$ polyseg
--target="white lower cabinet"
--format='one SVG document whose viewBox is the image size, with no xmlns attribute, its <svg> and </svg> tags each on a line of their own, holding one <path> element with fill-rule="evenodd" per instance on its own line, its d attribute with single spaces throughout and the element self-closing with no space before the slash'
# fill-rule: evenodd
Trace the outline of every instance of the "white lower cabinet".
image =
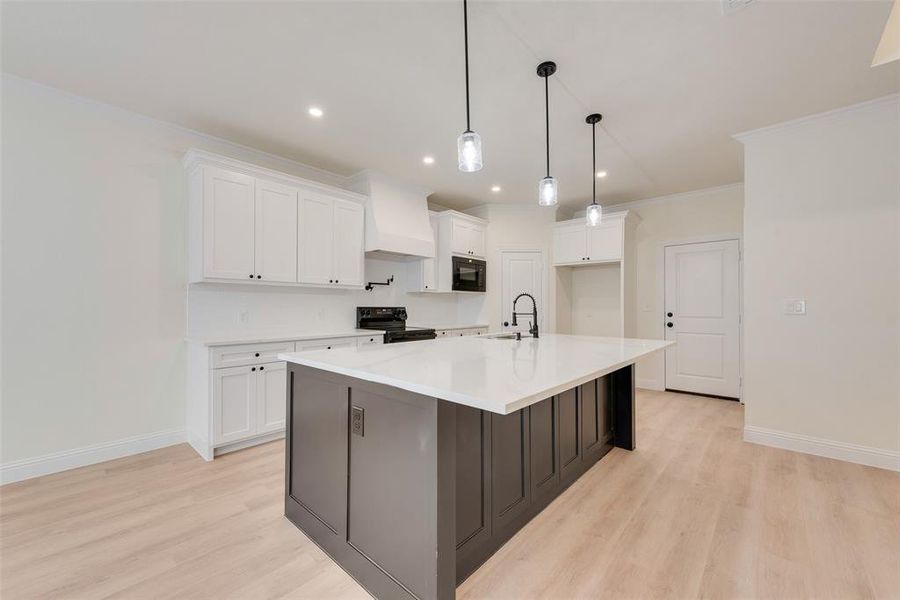
<svg viewBox="0 0 900 600">
<path fill-rule="evenodd" d="M 287 384 L 286 373 L 287 367 L 285 362 L 278 362 L 261 365 L 256 373 L 256 432 L 262 434 L 283 430 L 285 426 L 286 400 Z"/>
<path fill-rule="evenodd" d="M 285 428 L 287 389 L 287 363 L 277 360 L 277 355 L 282 352 L 322 350 L 363 346 L 383 343 L 383 333 L 371 333 L 293 341 L 207 346 L 201 342 L 190 342 L 189 347 L 189 375 L 187 420 L 189 444 L 206 460 L 212 460 L 216 454 L 267 442 L 282 436 Z"/>
<path fill-rule="evenodd" d="M 488 327 L 474 327 L 476 328 L 452 329 L 436 330 L 436 338 L 438 339 L 452 337 L 457 337 L 481 335 L 485 335 L 488 331 Z"/>
<path fill-rule="evenodd" d="M 216 445 L 229 443 L 246 438 L 255 432 L 256 367 L 242 366 L 218 369 L 214 370 L 213 399 L 214 441 Z"/>
</svg>

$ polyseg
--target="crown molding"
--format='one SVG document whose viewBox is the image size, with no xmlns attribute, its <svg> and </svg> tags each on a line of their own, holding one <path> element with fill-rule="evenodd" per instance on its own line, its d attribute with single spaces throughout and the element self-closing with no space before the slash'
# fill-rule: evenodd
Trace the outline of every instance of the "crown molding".
<svg viewBox="0 0 900 600">
<path fill-rule="evenodd" d="M 799 126 L 816 121 L 829 119 L 842 116 L 846 114 L 867 110 L 895 106 L 900 107 L 900 93 L 894 93 L 886 96 L 863 102 L 782 122 L 736 134 L 731 137 L 743 143 L 752 138 L 765 134 L 793 128 Z"/>
<path fill-rule="evenodd" d="M 631 210 L 650 205 L 670 203 L 678 202 L 735 190 L 743 190 L 744 182 L 735 183 L 717 186 L 673 194 L 642 199 L 621 203 L 604 205 L 604 210 L 616 211 Z M 578 212 L 583 216 L 583 211 Z"/>
</svg>

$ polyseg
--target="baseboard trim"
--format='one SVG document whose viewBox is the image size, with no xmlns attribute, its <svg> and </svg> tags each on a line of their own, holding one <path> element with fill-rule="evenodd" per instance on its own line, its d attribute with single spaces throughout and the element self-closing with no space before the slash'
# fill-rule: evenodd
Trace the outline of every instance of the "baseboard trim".
<svg viewBox="0 0 900 600">
<path fill-rule="evenodd" d="M 743 438 L 747 442 L 819 456 L 869 466 L 900 472 L 900 452 L 840 442 L 752 426 L 745 426 Z"/>
<path fill-rule="evenodd" d="M 20 481 L 99 463 L 149 451 L 185 442 L 187 438 L 185 429 L 177 428 L 74 449 L 7 463 L 0 465 L 0 485 Z"/>
<path fill-rule="evenodd" d="M 285 438 L 287 432 L 283 429 L 281 430 L 272 432 L 258 436 L 217 447 L 214 450 L 214 457 L 258 445 Z"/>
<path fill-rule="evenodd" d="M 638 388 L 656 391 L 664 391 L 664 386 L 661 386 L 656 379 L 640 378 L 636 378 L 636 387 Z"/>
</svg>

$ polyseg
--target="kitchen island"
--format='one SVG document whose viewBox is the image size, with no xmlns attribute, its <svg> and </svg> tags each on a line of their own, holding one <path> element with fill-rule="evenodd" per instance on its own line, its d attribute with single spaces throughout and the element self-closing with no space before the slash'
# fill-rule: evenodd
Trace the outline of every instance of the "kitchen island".
<svg viewBox="0 0 900 600">
<path fill-rule="evenodd" d="M 463 337 L 354 349 L 279 354 L 288 364 L 285 515 L 377 598 L 454 598 L 456 586 L 531 519 L 613 447 L 634 449 L 634 362 L 671 344 L 663 341 L 548 334 L 539 338 Z"/>
</svg>

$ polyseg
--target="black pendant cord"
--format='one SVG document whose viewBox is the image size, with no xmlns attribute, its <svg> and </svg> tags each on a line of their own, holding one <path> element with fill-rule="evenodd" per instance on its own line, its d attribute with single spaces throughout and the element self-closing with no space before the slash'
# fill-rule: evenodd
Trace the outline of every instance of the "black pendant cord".
<svg viewBox="0 0 900 600">
<path fill-rule="evenodd" d="M 544 76 L 545 84 L 545 119 L 546 141 L 546 177 L 550 178 L 550 165 L 549 136 L 549 90 L 548 77 Z"/>
<path fill-rule="evenodd" d="M 470 123 L 470 109 L 469 86 L 469 69 L 468 46 L 467 12 L 467 0 L 463 0 L 464 12 L 464 42 L 465 64 L 465 76 L 466 98 L 466 133 L 471 132 Z"/>
<path fill-rule="evenodd" d="M 595 133 L 596 123 L 592 123 L 592 204 L 596 204 L 596 178 L 597 180 L 596 171 L 596 146 Z"/>
</svg>

